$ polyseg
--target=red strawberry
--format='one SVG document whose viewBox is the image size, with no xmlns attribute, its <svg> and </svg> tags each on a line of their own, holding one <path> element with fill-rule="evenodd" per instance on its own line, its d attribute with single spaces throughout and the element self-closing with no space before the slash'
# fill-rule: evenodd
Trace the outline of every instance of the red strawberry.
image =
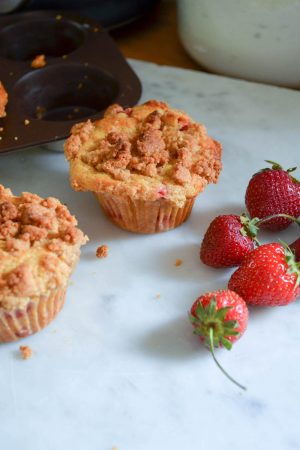
<svg viewBox="0 0 300 450">
<path fill-rule="evenodd" d="M 247 208 L 251 217 L 264 218 L 268 216 L 280 213 L 297 218 L 300 214 L 300 182 L 289 174 L 297 168 L 291 168 L 286 171 L 278 164 L 271 161 L 265 161 L 272 164 L 272 168 L 267 168 L 253 175 L 248 185 L 246 192 L 245 200 Z M 291 222 L 290 218 L 278 217 L 267 221 L 261 226 L 267 229 L 275 231 L 287 228 Z"/>
<path fill-rule="evenodd" d="M 220 290 L 206 293 L 199 297 L 192 306 L 190 316 L 190 320 L 194 327 L 194 333 L 200 336 L 200 338 L 208 346 L 217 365 L 228 378 L 242 388 L 246 389 L 228 375 L 220 365 L 216 359 L 214 352 L 215 347 L 223 346 L 229 350 L 231 349 L 233 343 L 242 336 L 247 326 L 248 318 L 248 311 L 245 301 L 237 294 L 229 290 Z"/>
<path fill-rule="evenodd" d="M 296 263 L 293 254 L 287 246 L 276 243 L 272 243 L 263 245 L 249 253 L 242 262 L 240 267 L 232 274 L 228 284 L 229 289 L 233 290 L 243 297 L 246 303 L 261 306 L 279 306 L 288 304 L 294 301 L 300 291 L 299 285 L 300 279 L 300 263 Z"/>
<path fill-rule="evenodd" d="M 224 267 L 229 267 L 239 265 L 247 254 L 253 250 L 258 241 L 256 237 L 259 228 L 269 217 L 262 219 L 254 218 L 250 220 L 246 215 L 236 216 L 238 215 L 221 215 L 214 219 L 209 226 L 205 234 L 201 245 L 200 254 L 200 258 L 203 263 L 209 266 L 217 268 Z M 291 216 L 291 220 L 296 221 L 300 226 L 300 221 Z"/>
<path fill-rule="evenodd" d="M 247 253 L 254 249 L 254 242 L 258 228 L 256 225 L 260 219 L 254 219 L 251 221 L 246 216 L 230 215 L 220 215 L 211 222 L 205 234 L 201 245 L 200 254 L 200 258 L 203 263 L 209 266 L 217 268 L 234 266 L 239 265 Z"/>
<path fill-rule="evenodd" d="M 298 239 L 291 244 L 290 243 L 290 248 L 293 252 L 295 256 L 295 260 L 298 262 L 300 262 L 300 238 L 298 238 Z"/>
</svg>

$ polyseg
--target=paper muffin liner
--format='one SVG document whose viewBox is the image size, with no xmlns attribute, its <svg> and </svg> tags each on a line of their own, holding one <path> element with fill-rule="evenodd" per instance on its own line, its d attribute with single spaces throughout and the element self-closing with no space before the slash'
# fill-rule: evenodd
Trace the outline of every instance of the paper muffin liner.
<svg viewBox="0 0 300 450">
<path fill-rule="evenodd" d="M 167 231 L 177 227 L 187 220 L 190 214 L 196 197 L 186 200 L 184 206 L 180 208 L 167 200 L 161 199 L 155 201 L 135 200 L 129 197 L 119 197 L 105 193 L 96 193 L 97 198 L 104 211 L 113 223 L 124 229 L 132 232 L 146 234 L 157 233 Z"/>
<path fill-rule="evenodd" d="M 49 324 L 63 307 L 65 299 L 66 287 L 64 287 L 53 290 L 48 296 L 44 295 L 40 295 L 40 297 L 30 300 L 26 308 L 26 309 L 17 308 L 13 310 L 6 310 L 0 307 L 0 343 L 16 341 L 18 339 L 26 337 L 39 331 Z"/>
</svg>

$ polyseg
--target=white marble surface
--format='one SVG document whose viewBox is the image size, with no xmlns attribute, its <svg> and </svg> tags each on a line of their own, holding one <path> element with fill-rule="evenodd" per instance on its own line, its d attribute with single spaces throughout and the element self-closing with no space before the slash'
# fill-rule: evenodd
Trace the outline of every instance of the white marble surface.
<svg viewBox="0 0 300 450">
<path fill-rule="evenodd" d="M 215 270 L 204 267 L 198 258 L 199 244 L 208 224 L 216 214 L 243 211 L 243 196 L 249 177 L 264 164 L 263 159 L 274 159 L 289 167 L 299 163 L 299 146 L 300 93 L 188 71 L 161 67 L 133 61 L 144 87 L 143 99 L 158 98 L 184 109 L 195 118 L 205 123 L 210 133 L 224 144 L 224 168 L 219 184 L 208 188 L 199 198 L 189 221 L 179 229 L 162 235 L 140 236 L 119 230 L 104 217 L 91 194 L 73 192 L 68 183 L 68 168 L 62 154 L 36 149 L 0 156 L 0 182 L 10 187 L 17 193 L 24 190 L 60 197 L 78 217 L 81 226 L 90 237 L 68 292 L 65 308 L 53 324 L 40 333 L 24 340 L 35 352 L 31 360 L 24 361 L 19 358 L 18 343 L 0 345 L 0 449 L 8 450 L 110 450 L 115 446 L 120 450 L 204 450 L 208 449 L 275 450 L 299 449 L 300 435 L 299 421 L 300 373 L 299 351 L 300 339 L 300 302 L 277 309 L 251 309 L 249 326 L 245 335 L 230 352 L 218 350 L 219 360 L 237 379 L 248 386 L 248 392 L 242 392 L 228 381 L 216 368 L 209 353 L 198 342 L 187 319 L 187 312 L 194 299 L 202 292 L 226 286 L 231 270 Z M 110 256 L 104 260 L 97 260 L 94 255 L 97 246 L 103 242 L 110 246 Z M 289 242 L 296 238 L 298 230 L 293 226 L 288 230 L 279 236 Z M 178 257 L 184 262 L 180 268 L 173 265 Z M 272 240 L 274 235 L 265 235 L 266 240 Z"/>
</svg>

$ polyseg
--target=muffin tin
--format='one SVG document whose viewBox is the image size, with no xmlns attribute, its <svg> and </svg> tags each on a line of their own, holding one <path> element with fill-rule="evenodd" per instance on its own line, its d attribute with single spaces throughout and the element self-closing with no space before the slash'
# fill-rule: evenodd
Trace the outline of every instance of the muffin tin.
<svg viewBox="0 0 300 450">
<path fill-rule="evenodd" d="M 113 103 L 118 103 L 124 106 L 133 106 L 138 100 L 141 94 L 141 83 L 112 40 L 99 24 L 91 19 L 67 12 L 43 11 L 0 17 L 0 79 L 8 92 L 9 98 L 6 117 L 0 120 L 0 153 L 60 140 L 68 136 L 72 125 L 87 118 L 96 119 L 101 117 L 106 107 Z M 46 66 L 38 69 L 32 69 L 31 62 L 39 54 L 45 54 Z"/>
</svg>

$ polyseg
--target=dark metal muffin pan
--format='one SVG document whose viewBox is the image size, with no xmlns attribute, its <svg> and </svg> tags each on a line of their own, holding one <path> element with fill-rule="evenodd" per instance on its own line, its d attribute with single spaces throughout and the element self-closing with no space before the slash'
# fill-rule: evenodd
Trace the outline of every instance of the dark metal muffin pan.
<svg viewBox="0 0 300 450">
<path fill-rule="evenodd" d="M 0 79 L 8 93 L 9 99 L 6 109 L 7 115 L 0 122 L 0 153 L 60 140 L 68 136 L 72 125 L 88 118 L 94 120 L 101 117 L 106 107 L 113 103 L 118 103 L 124 106 L 133 106 L 141 96 L 141 84 L 136 75 L 127 63 L 112 40 L 99 24 L 91 19 L 67 12 L 56 12 L 42 11 L 0 17 Z M 38 69 L 32 69 L 31 62 L 39 54 L 45 54 L 46 66 Z"/>
</svg>

